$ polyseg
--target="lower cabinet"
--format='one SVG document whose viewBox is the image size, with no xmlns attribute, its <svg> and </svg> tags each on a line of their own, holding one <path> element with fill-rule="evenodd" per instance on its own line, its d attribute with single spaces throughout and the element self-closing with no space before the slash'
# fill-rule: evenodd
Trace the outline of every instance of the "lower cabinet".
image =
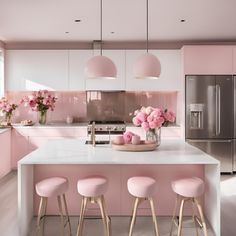
<svg viewBox="0 0 236 236">
<path fill-rule="evenodd" d="M 17 162 L 25 156 L 31 152 L 35 150 L 46 143 L 48 140 L 53 139 L 58 139 L 69 138 L 73 139 L 75 138 L 86 137 L 87 133 L 87 127 L 71 127 L 67 128 L 63 127 L 59 128 L 51 128 L 46 127 L 44 128 L 40 127 L 38 128 L 34 127 L 30 128 L 29 127 L 25 128 L 23 127 L 19 128 L 17 127 L 12 130 L 12 143 L 11 152 L 12 150 L 11 157 L 11 169 L 17 169 Z"/>
<path fill-rule="evenodd" d="M 0 134 L 0 151 L 1 149 L 0 158 L 0 178 L 1 178 L 10 172 L 11 168 L 11 131 L 9 128 L 9 130 L 4 132 Z"/>
</svg>

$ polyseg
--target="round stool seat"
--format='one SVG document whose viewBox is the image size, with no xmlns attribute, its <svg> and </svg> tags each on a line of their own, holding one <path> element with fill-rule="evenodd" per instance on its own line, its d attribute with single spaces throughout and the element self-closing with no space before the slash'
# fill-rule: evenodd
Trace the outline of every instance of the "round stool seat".
<svg viewBox="0 0 236 236">
<path fill-rule="evenodd" d="M 193 178 L 188 178 L 176 180 L 172 182 L 172 188 L 174 192 L 182 196 L 187 197 L 194 198 L 192 197 L 197 197 L 203 194 L 204 190 L 204 184 L 203 180 L 197 177 L 191 177 Z"/>
<path fill-rule="evenodd" d="M 51 177 L 53 178 L 48 178 L 41 181 L 36 184 L 36 191 L 39 196 L 44 197 L 49 197 L 58 196 L 64 194 L 68 189 L 69 184 L 67 179 L 63 177 Z"/>
<path fill-rule="evenodd" d="M 149 177 L 143 176 L 139 176 L 135 177 L 129 178 L 127 184 L 129 193 L 134 196 L 136 197 L 145 198 L 153 196 L 155 194 L 157 187 L 155 179 Z"/>
<path fill-rule="evenodd" d="M 95 176 L 97 177 L 89 177 L 84 179 L 78 180 L 77 185 L 77 189 L 79 194 L 86 197 L 94 197 L 103 195 L 106 191 L 108 187 L 108 181 L 105 177 L 99 176 Z"/>
</svg>

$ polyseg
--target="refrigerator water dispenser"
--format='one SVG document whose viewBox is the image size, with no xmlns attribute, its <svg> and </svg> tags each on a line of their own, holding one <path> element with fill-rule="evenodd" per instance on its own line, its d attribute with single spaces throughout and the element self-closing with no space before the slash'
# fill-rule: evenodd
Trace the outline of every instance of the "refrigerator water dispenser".
<svg viewBox="0 0 236 236">
<path fill-rule="evenodd" d="M 203 129 L 203 114 L 204 104 L 190 104 L 189 108 L 190 110 L 190 129 Z"/>
</svg>

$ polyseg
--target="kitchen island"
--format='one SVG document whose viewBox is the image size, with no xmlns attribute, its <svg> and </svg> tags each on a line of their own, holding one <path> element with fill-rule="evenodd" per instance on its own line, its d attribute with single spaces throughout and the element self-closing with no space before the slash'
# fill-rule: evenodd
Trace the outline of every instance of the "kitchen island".
<svg viewBox="0 0 236 236">
<path fill-rule="evenodd" d="M 62 139 L 58 140 L 50 140 L 43 146 L 26 156 L 18 162 L 18 204 L 19 236 L 26 236 L 37 207 L 37 197 L 34 193 L 34 184 L 41 179 L 57 175 L 66 176 L 69 180 L 70 186 L 67 195 L 69 211 L 70 215 L 79 215 L 79 195 L 77 194 L 76 183 L 78 179 L 89 175 L 100 174 L 106 176 L 109 180 L 109 186 L 107 194 L 105 195 L 108 211 L 110 215 L 129 215 L 131 211 L 133 199 L 128 194 L 126 185 L 128 177 L 136 175 L 148 175 L 157 179 L 158 187 L 158 192 L 156 198 L 157 215 L 171 215 L 174 205 L 174 194 L 171 190 L 170 184 L 173 179 L 193 176 L 197 176 L 204 179 L 206 186 L 203 202 L 203 206 L 206 217 L 216 236 L 220 236 L 220 163 L 215 159 L 186 143 L 182 140 L 163 140 L 161 145 L 157 150 L 150 152 L 122 152 L 113 150 L 110 145 L 104 145 L 93 147 L 90 145 L 85 145 L 85 139 Z M 57 214 L 54 201 L 48 203 L 48 214 Z"/>
</svg>

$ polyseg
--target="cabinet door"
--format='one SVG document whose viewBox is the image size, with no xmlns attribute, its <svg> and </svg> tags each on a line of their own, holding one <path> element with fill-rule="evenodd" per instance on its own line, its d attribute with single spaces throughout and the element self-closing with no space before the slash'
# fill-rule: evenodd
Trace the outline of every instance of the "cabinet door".
<svg viewBox="0 0 236 236">
<path fill-rule="evenodd" d="M 183 47 L 183 51 L 184 73 L 188 75 L 213 74 L 232 74 L 233 72 L 233 50 L 232 46 L 214 46 L 201 45 L 197 46 L 187 46 Z"/>
<path fill-rule="evenodd" d="M 236 74 L 236 46 L 233 46 L 233 74 Z"/>
<path fill-rule="evenodd" d="M 29 153 L 28 148 L 28 136 L 24 136 L 17 132 L 17 130 L 12 130 L 12 138 L 11 153 L 12 157 L 11 158 L 11 168 L 13 169 L 17 169 L 17 162 L 21 159 L 26 155 Z"/>
<path fill-rule="evenodd" d="M 11 168 L 11 132 L 10 130 L 0 134 L 0 148 L 1 152 L 0 157 L 0 178 L 1 178 L 10 172 Z"/>
<path fill-rule="evenodd" d="M 117 78 L 115 79 L 106 79 L 98 78 L 92 79 L 86 78 L 86 90 L 124 90 L 125 88 L 125 51 L 123 50 L 103 50 L 103 55 L 108 57 L 113 61 L 116 66 L 117 70 Z"/>
<path fill-rule="evenodd" d="M 69 90 L 79 90 L 84 91 L 85 89 L 85 80 L 84 69 L 86 65 L 86 63 L 92 56 L 93 55 L 92 50 L 70 50 L 69 53 Z"/>
<path fill-rule="evenodd" d="M 177 91 L 181 89 L 181 54 L 180 50 L 150 50 L 150 54 L 151 53 L 157 56 L 160 61 L 161 65 L 161 73 L 160 78 L 156 79 L 135 79 L 133 69 L 135 63 L 138 58 L 146 52 L 143 50 L 127 50 L 126 53 L 126 90 L 131 91 Z"/>
<path fill-rule="evenodd" d="M 6 50 L 6 89 L 16 91 L 22 90 L 21 91 L 29 90 L 29 91 L 42 89 L 55 90 L 68 90 L 68 50 Z"/>
</svg>

